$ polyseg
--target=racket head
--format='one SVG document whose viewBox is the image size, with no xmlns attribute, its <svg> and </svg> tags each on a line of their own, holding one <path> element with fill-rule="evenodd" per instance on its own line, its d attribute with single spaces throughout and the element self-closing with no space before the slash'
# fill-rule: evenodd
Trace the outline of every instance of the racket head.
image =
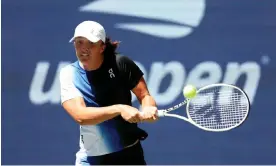
<svg viewBox="0 0 276 166">
<path fill-rule="evenodd" d="M 204 130 L 209 131 L 218 132 L 227 131 L 237 127 L 241 125 L 245 121 L 248 116 L 250 108 L 250 103 L 248 97 L 244 91 L 237 87 L 233 85 L 221 83 L 217 83 L 219 84 L 214 84 L 208 85 L 199 89 L 196 97 L 187 101 L 186 110 L 188 119 L 196 126 Z"/>
</svg>

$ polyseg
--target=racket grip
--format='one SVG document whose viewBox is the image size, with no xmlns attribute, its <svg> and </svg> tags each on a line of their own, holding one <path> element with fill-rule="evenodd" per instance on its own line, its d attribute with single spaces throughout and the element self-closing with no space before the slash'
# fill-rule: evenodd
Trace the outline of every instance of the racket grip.
<svg viewBox="0 0 276 166">
<path fill-rule="evenodd" d="M 158 110 L 157 112 L 157 116 L 160 117 L 164 117 L 166 115 L 164 113 L 166 112 L 163 110 Z"/>
</svg>

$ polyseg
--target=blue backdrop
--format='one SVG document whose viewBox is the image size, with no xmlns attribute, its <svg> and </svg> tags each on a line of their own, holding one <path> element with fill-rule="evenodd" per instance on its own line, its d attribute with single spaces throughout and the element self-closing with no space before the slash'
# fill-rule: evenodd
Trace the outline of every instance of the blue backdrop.
<svg viewBox="0 0 276 166">
<path fill-rule="evenodd" d="M 231 131 L 222 133 L 205 132 L 180 120 L 168 118 L 163 119 L 153 124 L 143 124 L 140 126 L 149 132 L 149 138 L 143 142 L 147 164 L 276 164 L 276 114 L 274 96 L 275 92 L 276 52 L 275 48 L 276 38 L 276 0 L 259 1 L 255 0 L 156 0 L 102 0 L 94 1 L 80 0 L 76 1 L 60 0 L 2 0 L 2 123 L 2 164 L 74 164 L 75 154 L 78 149 L 79 127 L 60 106 L 58 73 L 61 67 L 76 60 L 73 46 L 68 42 L 73 34 L 75 26 L 85 20 L 92 20 L 99 21 L 106 29 L 108 35 L 114 40 L 122 41 L 118 51 L 134 59 L 144 72 L 151 93 L 155 97 L 160 108 L 165 108 L 180 102 L 183 98 L 181 90 L 185 84 L 192 83 L 199 87 L 210 83 L 223 82 L 235 84 L 242 88 L 247 92 L 251 102 L 251 113 L 245 124 L 241 127 Z M 133 104 L 138 107 L 137 102 L 134 97 Z"/>
</svg>

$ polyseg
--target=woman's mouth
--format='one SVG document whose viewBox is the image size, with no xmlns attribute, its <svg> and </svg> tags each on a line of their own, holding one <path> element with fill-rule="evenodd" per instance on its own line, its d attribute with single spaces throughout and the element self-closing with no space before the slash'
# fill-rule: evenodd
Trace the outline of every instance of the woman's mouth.
<svg viewBox="0 0 276 166">
<path fill-rule="evenodd" d="M 88 56 L 90 54 L 86 53 L 82 53 L 84 54 L 81 54 L 81 56 Z"/>
</svg>

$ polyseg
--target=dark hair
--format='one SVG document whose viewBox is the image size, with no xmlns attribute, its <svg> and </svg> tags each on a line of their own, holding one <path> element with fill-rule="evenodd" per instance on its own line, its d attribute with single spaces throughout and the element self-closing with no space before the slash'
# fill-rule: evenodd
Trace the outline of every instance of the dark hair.
<svg viewBox="0 0 276 166">
<path fill-rule="evenodd" d="M 103 54 L 108 56 L 117 54 L 116 50 L 118 47 L 120 42 L 118 41 L 116 41 L 112 42 L 110 38 L 111 37 L 106 37 L 105 45 L 106 45 L 105 49 L 103 53 Z"/>
</svg>

